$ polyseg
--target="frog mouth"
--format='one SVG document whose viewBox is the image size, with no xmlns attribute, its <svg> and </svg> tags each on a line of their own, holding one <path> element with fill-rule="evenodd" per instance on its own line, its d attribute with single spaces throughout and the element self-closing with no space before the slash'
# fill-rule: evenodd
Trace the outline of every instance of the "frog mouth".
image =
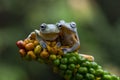
<svg viewBox="0 0 120 80">
<path fill-rule="evenodd" d="M 56 39 L 57 39 L 59 34 L 57 33 L 42 33 L 41 36 L 44 40 L 51 40 L 49 41 L 53 40 L 52 41 Z"/>
<path fill-rule="evenodd" d="M 65 33 L 72 33 L 74 31 L 70 30 L 72 29 L 66 28 L 64 25 L 61 29 L 62 32 Z"/>
</svg>

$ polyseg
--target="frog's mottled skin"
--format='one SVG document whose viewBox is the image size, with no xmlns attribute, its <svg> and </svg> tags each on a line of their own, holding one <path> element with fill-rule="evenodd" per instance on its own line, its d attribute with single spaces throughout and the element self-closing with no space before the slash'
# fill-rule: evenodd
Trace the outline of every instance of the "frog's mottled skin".
<svg viewBox="0 0 120 80">
<path fill-rule="evenodd" d="M 45 23 L 41 24 L 41 25 L 39 30 L 35 30 L 36 36 L 37 34 L 37 38 L 44 49 L 45 47 L 46 49 L 46 45 L 47 45 L 45 41 L 53 41 L 57 39 L 59 35 L 60 30 L 59 29 L 55 24 L 48 24 Z M 59 46 L 60 44 L 58 41 L 57 45 Z M 31 34 L 28 36 L 29 37 Z"/>
<path fill-rule="evenodd" d="M 80 47 L 80 41 L 78 35 L 76 26 L 75 22 L 66 23 L 65 21 L 61 20 L 61 21 L 57 23 L 57 25 L 60 29 L 60 33 L 61 43 L 62 46 L 68 46 L 71 48 L 63 48 L 64 53 L 71 52 L 78 50 Z"/>
</svg>

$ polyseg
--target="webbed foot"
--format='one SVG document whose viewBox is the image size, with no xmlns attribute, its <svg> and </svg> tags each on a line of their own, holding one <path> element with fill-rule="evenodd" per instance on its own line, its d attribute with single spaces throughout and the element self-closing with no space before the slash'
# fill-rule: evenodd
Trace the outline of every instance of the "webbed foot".
<svg viewBox="0 0 120 80">
<path fill-rule="evenodd" d="M 43 49 L 47 48 L 47 44 L 43 41 L 40 41 L 40 45 L 41 45 Z"/>
<path fill-rule="evenodd" d="M 57 42 L 56 46 L 59 47 L 61 46 L 61 43 L 59 42 Z"/>
<path fill-rule="evenodd" d="M 69 48 L 62 48 L 62 50 L 64 53 L 65 54 L 69 52 L 71 52 Z"/>
</svg>

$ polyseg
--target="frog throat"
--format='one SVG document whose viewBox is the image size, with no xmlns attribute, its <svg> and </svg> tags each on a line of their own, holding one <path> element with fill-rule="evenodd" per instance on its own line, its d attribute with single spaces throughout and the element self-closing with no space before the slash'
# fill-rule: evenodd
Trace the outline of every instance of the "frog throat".
<svg viewBox="0 0 120 80">
<path fill-rule="evenodd" d="M 52 41 L 56 40 L 58 38 L 59 34 L 60 33 L 40 33 L 40 36 L 44 39 L 42 40 Z"/>
<path fill-rule="evenodd" d="M 65 27 L 64 25 L 61 29 L 62 32 L 65 33 L 69 34 L 74 33 L 74 31 L 70 29 Z"/>
</svg>

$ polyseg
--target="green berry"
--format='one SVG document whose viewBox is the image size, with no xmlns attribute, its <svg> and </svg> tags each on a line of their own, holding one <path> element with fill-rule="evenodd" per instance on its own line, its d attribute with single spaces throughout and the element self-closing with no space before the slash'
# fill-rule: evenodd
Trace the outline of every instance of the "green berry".
<svg viewBox="0 0 120 80">
<path fill-rule="evenodd" d="M 104 70 L 103 74 L 106 75 L 111 74 L 109 72 Z"/>
<path fill-rule="evenodd" d="M 55 59 L 53 62 L 54 65 L 57 66 L 60 64 L 60 60 L 59 59 Z"/>
<path fill-rule="evenodd" d="M 34 53 L 37 54 L 39 54 L 40 53 L 42 48 L 40 47 L 42 46 L 38 45 L 34 48 Z"/>
<path fill-rule="evenodd" d="M 69 63 L 76 63 L 77 59 L 75 56 L 73 56 L 69 58 Z"/>
<path fill-rule="evenodd" d="M 77 57 L 77 62 L 80 64 L 86 61 L 86 59 L 84 57 L 79 55 L 79 57 Z"/>
<path fill-rule="evenodd" d="M 75 64 L 70 64 L 69 63 L 68 68 L 72 70 L 75 69 Z"/>
<path fill-rule="evenodd" d="M 92 68 L 97 69 L 98 68 L 98 64 L 95 62 L 90 62 Z"/>
<path fill-rule="evenodd" d="M 66 74 L 72 74 L 72 71 L 68 69 L 67 71 L 66 69 Z"/>
<path fill-rule="evenodd" d="M 109 75 L 104 75 L 103 78 L 103 80 L 112 80 L 112 77 Z"/>
<path fill-rule="evenodd" d="M 82 80 L 83 79 L 83 75 L 78 73 L 77 73 L 75 77 L 76 79 L 77 80 Z"/>
<path fill-rule="evenodd" d="M 119 77 L 118 77 L 115 75 L 111 75 L 111 80 L 120 80 Z"/>
<path fill-rule="evenodd" d="M 91 63 L 89 61 L 85 61 L 84 64 L 83 62 L 81 66 L 87 67 L 91 67 Z"/>
<path fill-rule="evenodd" d="M 49 59 L 54 60 L 56 59 L 56 55 L 55 54 L 51 54 L 49 57 Z"/>
<path fill-rule="evenodd" d="M 95 76 L 93 74 L 87 73 L 86 76 L 87 80 L 94 80 Z"/>
<path fill-rule="evenodd" d="M 60 64 L 60 69 L 64 70 L 67 69 L 67 65 L 63 64 Z"/>
<path fill-rule="evenodd" d="M 90 68 L 89 71 L 91 74 L 95 74 L 95 70 L 92 68 Z"/>
<path fill-rule="evenodd" d="M 71 75 L 69 75 L 65 74 L 64 76 L 65 80 L 71 80 L 69 79 L 73 76 Z"/>
<path fill-rule="evenodd" d="M 66 58 L 62 58 L 61 61 L 62 64 L 66 64 L 68 61 L 68 59 Z"/>
<path fill-rule="evenodd" d="M 103 74 L 103 70 L 101 69 L 97 69 L 95 74 L 97 75 L 95 76 L 102 76 Z"/>
<path fill-rule="evenodd" d="M 85 67 L 80 67 L 78 70 L 79 73 L 87 73 L 88 71 L 89 70 Z"/>
</svg>

